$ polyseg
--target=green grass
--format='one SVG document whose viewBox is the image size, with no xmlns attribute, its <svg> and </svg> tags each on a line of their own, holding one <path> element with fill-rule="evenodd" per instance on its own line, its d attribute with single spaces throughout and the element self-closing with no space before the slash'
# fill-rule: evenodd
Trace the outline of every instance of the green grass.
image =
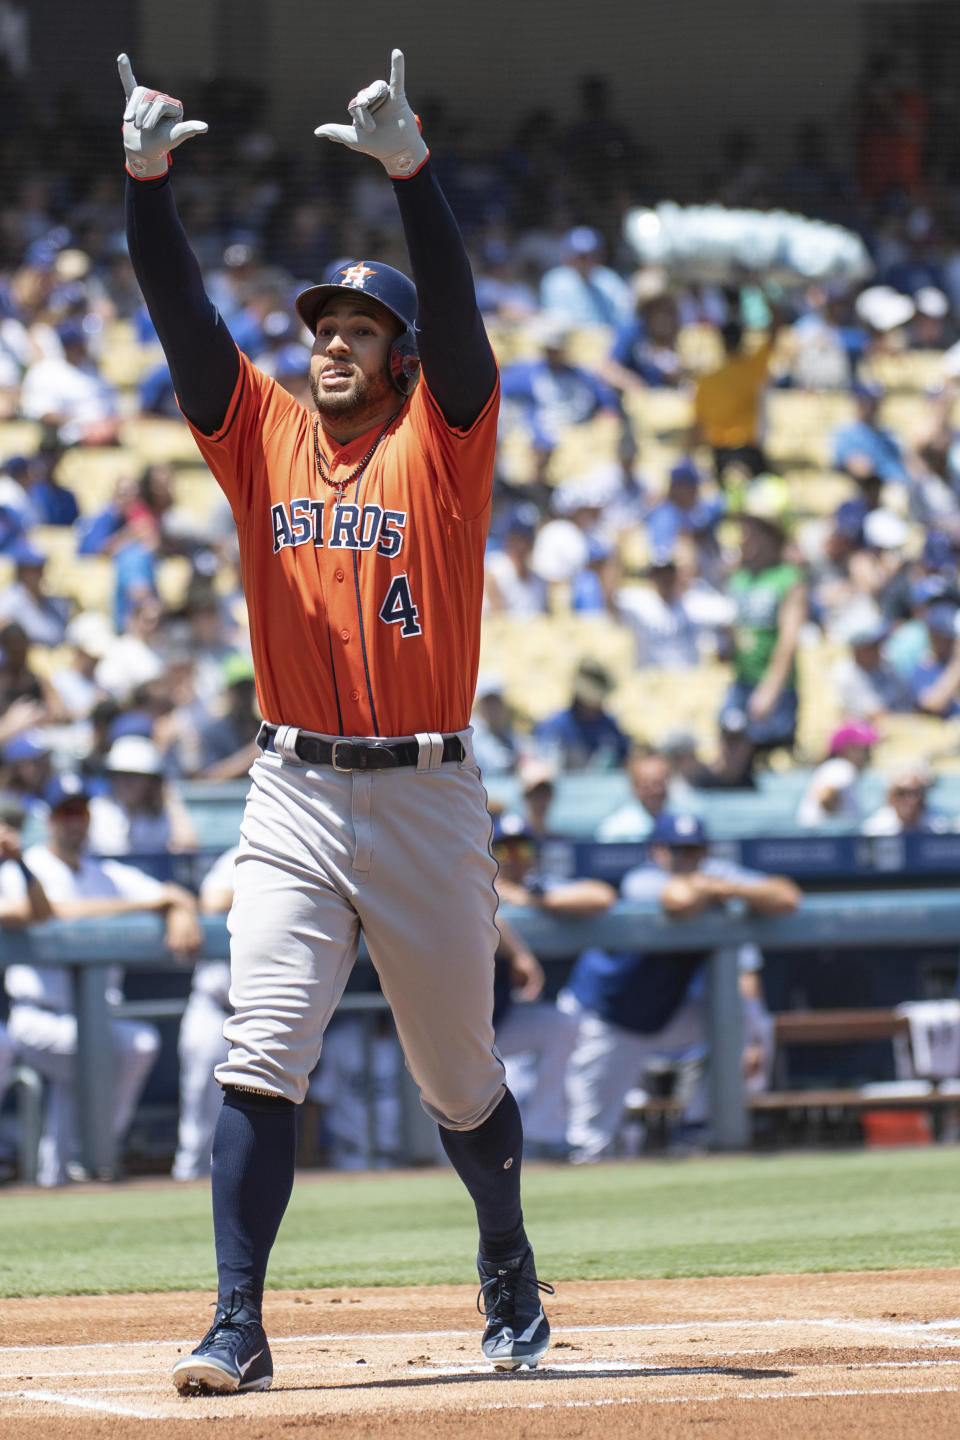
<svg viewBox="0 0 960 1440">
<path fill-rule="evenodd" d="M 899 1151 L 785 1155 L 529 1169 L 525 1177 L 525 1213 L 542 1275 L 555 1279 L 781 1273 L 949 1266 L 960 1262 L 960 1151 L 947 1146 Z M 213 1288 L 215 1282 L 209 1195 L 205 1189 L 162 1184 L 0 1195 L 0 1296 Z M 476 1240 L 471 1205 L 455 1177 L 444 1170 L 368 1177 L 301 1174 L 270 1265 L 271 1288 L 421 1283 L 472 1282 Z"/>
</svg>

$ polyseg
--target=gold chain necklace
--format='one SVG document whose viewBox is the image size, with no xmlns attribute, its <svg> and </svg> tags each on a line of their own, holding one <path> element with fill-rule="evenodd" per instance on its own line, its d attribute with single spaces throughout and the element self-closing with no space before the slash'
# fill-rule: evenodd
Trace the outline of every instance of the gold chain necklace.
<svg viewBox="0 0 960 1440">
<path fill-rule="evenodd" d="M 375 439 L 369 450 L 352 472 L 339 482 L 332 480 L 321 453 L 319 442 L 319 416 L 315 419 L 314 436 L 315 459 L 319 476 L 326 485 L 337 492 L 338 499 L 342 494 L 343 489 L 352 482 L 360 477 L 370 461 L 387 430 L 399 412 L 399 408 L 387 421 Z"/>
</svg>

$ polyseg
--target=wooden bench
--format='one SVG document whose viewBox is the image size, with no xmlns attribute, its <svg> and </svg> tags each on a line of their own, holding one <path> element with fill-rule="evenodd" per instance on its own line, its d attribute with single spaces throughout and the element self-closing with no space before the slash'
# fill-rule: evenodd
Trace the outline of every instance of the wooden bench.
<svg viewBox="0 0 960 1440">
<path fill-rule="evenodd" d="M 893 1039 L 899 1035 L 909 1035 L 909 1022 L 889 1008 L 834 1009 L 778 1012 L 774 1017 L 774 1034 L 777 1048 L 787 1045 L 821 1045 L 850 1044 Z"/>
<path fill-rule="evenodd" d="M 794 1139 L 797 1143 L 814 1143 L 830 1139 L 856 1143 L 863 1139 L 863 1117 L 866 1112 L 926 1112 L 931 1118 L 932 1138 L 940 1139 L 951 1110 L 960 1111 L 960 1090 L 942 1089 L 921 1077 L 900 1087 L 875 1084 L 811 1088 L 777 1088 L 747 1097 L 747 1105 L 754 1122 L 754 1141 Z M 888 1007 L 777 1012 L 773 1017 L 776 1053 L 788 1046 L 828 1046 L 886 1041 L 909 1036 L 909 1020 Z M 649 1096 L 642 1102 L 627 1102 L 624 1120 L 648 1126 L 647 1150 L 657 1151 L 667 1147 L 671 1125 L 681 1117 L 683 1106 L 670 1096 Z"/>
</svg>

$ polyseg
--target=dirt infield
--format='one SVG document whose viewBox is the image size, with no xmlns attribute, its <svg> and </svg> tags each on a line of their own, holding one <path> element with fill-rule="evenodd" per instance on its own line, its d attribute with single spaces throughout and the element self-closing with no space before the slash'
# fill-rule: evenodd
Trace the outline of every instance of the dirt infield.
<svg viewBox="0 0 960 1440">
<path fill-rule="evenodd" d="M 562 1283 L 550 1307 L 555 1341 L 536 1374 L 497 1375 L 479 1361 L 479 1319 L 464 1288 L 324 1290 L 268 1293 L 264 1314 L 277 1367 L 274 1389 L 261 1395 L 180 1399 L 170 1384 L 169 1371 L 178 1353 L 191 1348 L 212 1318 L 208 1295 L 185 1294 L 0 1301 L 0 1433 L 14 1440 L 121 1440 L 166 1435 L 272 1440 L 281 1436 L 336 1435 L 339 1440 L 415 1440 L 438 1435 L 501 1440 L 506 1413 L 514 1440 L 564 1440 L 568 1437 L 707 1437 L 711 1440 L 807 1440 L 818 1436 L 902 1440 L 903 1436 L 952 1437 L 960 1431 L 960 1270 L 696 1280 Z"/>
</svg>

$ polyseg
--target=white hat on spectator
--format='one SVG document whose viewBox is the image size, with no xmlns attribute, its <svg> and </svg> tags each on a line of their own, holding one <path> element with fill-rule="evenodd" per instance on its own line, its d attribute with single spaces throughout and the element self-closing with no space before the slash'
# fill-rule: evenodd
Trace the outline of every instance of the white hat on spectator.
<svg viewBox="0 0 960 1440">
<path fill-rule="evenodd" d="M 932 788 L 935 783 L 935 776 L 926 760 L 922 760 L 907 763 L 898 768 L 890 777 L 889 788 L 921 788 L 925 790 Z"/>
<path fill-rule="evenodd" d="M 106 769 L 112 773 L 151 775 L 161 775 L 163 768 L 162 761 L 159 751 L 150 739 L 141 735 L 124 735 L 114 741 L 106 757 Z"/>
<path fill-rule="evenodd" d="M 538 346 L 544 350 L 560 350 L 566 345 L 574 328 L 564 314 L 554 311 L 543 311 L 531 319 L 526 328 L 527 335 Z"/>
<path fill-rule="evenodd" d="M 505 689 L 505 682 L 501 675 L 493 671 L 483 671 L 478 674 L 474 698 L 478 701 L 493 696 L 503 696 Z"/>
<path fill-rule="evenodd" d="M 925 316 L 936 318 L 943 318 L 948 314 L 950 306 L 947 295 L 936 286 L 922 286 L 915 294 L 914 299 L 917 311 Z"/>
<path fill-rule="evenodd" d="M 116 638 L 113 628 L 107 616 L 101 612 L 93 611 L 85 611 L 74 616 L 67 625 L 64 638 L 66 643 L 97 659 L 101 659 L 108 653 Z"/>
<path fill-rule="evenodd" d="M 862 528 L 864 543 L 868 548 L 879 549 L 897 549 L 905 544 L 909 536 L 909 528 L 905 520 L 894 512 L 884 508 L 879 508 L 868 512 L 864 519 Z"/>
<path fill-rule="evenodd" d="M 552 509 L 556 515 L 570 515 L 583 508 L 602 509 L 614 498 L 619 487 L 619 478 L 613 473 L 616 467 L 612 466 L 608 470 L 605 466 L 602 472 L 596 469 L 566 481 L 555 487 L 551 500 Z"/>
<path fill-rule="evenodd" d="M 523 792 L 527 793 L 545 784 L 555 784 L 557 777 L 557 766 L 549 760 L 538 755 L 529 755 L 520 760 L 518 767 L 518 774 Z"/>
<path fill-rule="evenodd" d="M 531 568 L 544 581 L 555 582 L 568 580 L 587 564 L 589 552 L 588 540 L 583 531 L 572 521 L 558 518 L 543 525 L 536 537 L 530 559 Z"/>
<path fill-rule="evenodd" d="M 862 292 L 856 301 L 855 310 L 859 318 L 876 331 L 889 332 L 905 324 L 917 313 L 914 301 L 889 285 L 870 286 Z"/>
</svg>

